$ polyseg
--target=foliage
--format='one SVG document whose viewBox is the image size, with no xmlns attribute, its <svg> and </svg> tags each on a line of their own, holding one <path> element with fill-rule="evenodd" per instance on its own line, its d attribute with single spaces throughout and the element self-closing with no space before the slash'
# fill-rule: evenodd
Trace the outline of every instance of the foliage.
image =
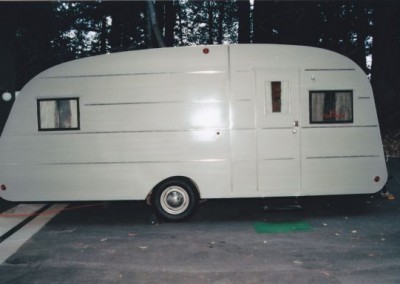
<svg viewBox="0 0 400 284">
<path fill-rule="evenodd" d="M 349 57 L 362 67 L 371 79 L 377 104 L 379 117 L 385 134 L 400 127 L 400 82 L 397 78 L 397 70 L 400 63 L 400 1 L 391 0 L 337 1 L 312 1 L 254 0 L 254 5 L 246 0 L 209 0 L 205 1 L 183 0 L 159 1 L 149 0 L 145 1 L 19 2 L 9 3 L 0 2 L 0 18 L 17 18 L 8 29 L 16 31 L 13 53 L 16 60 L 15 77 L 17 78 L 14 89 L 20 89 L 33 76 L 50 66 L 76 58 L 127 50 L 160 47 L 155 35 L 162 35 L 165 46 L 174 46 L 212 44 L 234 44 L 240 42 L 294 44 L 320 47 L 333 50 Z M 3 49 L 9 47 L 0 45 L 0 54 L 9 54 Z M 148 17 L 151 9 L 155 10 L 156 18 Z M 367 55 L 372 61 L 372 67 L 366 61 Z M 8 11 L 8 15 L 3 15 L 1 11 Z"/>
<path fill-rule="evenodd" d="M 400 157 L 400 130 L 392 130 L 387 133 L 384 136 L 382 140 L 383 140 L 383 144 L 385 152 L 385 155 L 391 157 Z"/>
<path fill-rule="evenodd" d="M 233 43 L 237 42 L 237 7 L 235 2 L 231 1 L 193 1 L 181 0 L 179 3 L 179 23 L 178 30 L 180 36 L 176 38 L 176 45 L 212 44 Z"/>
</svg>

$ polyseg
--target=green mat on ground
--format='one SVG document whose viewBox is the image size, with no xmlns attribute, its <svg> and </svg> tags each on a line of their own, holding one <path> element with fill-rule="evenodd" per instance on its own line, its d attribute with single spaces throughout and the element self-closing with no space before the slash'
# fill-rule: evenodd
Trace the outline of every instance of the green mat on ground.
<svg viewBox="0 0 400 284">
<path fill-rule="evenodd" d="M 257 233 L 283 233 L 290 232 L 307 231 L 311 231 L 312 229 L 311 224 L 310 226 L 307 222 L 301 221 L 296 221 L 294 222 L 254 222 L 253 226 Z"/>
</svg>

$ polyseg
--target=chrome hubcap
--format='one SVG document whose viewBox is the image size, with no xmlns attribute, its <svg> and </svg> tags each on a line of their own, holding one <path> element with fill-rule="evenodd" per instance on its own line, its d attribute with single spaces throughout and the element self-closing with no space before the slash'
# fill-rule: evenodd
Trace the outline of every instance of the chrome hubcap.
<svg viewBox="0 0 400 284">
<path fill-rule="evenodd" d="M 160 198 L 160 204 L 163 209 L 164 210 L 168 213 L 173 215 L 177 215 L 182 213 L 188 208 L 189 204 L 189 197 L 187 193 L 182 187 L 176 186 L 170 186 L 163 191 Z"/>
<path fill-rule="evenodd" d="M 167 202 L 169 206 L 174 207 L 178 207 L 182 205 L 184 200 L 183 197 L 183 195 L 179 192 L 174 192 L 176 191 L 169 193 L 167 197 Z"/>
</svg>

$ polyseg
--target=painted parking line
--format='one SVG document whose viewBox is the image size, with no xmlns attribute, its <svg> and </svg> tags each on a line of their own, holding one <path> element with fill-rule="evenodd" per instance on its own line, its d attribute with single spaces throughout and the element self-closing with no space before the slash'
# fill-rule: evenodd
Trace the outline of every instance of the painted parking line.
<svg viewBox="0 0 400 284">
<path fill-rule="evenodd" d="M 0 215 L 0 236 L 4 235 L 27 218 L 29 215 L 33 214 L 40 209 L 46 205 L 47 204 L 20 204 L 4 212 Z"/>
<path fill-rule="evenodd" d="M 69 204 L 58 204 L 52 205 L 40 204 L 34 204 L 40 206 L 26 207 L 23 206 L 17 210 L 13 208 L 8 211 L 3 213 L 6 216 L 10 216 L 13 214 L 18 217 L 0 217 L 0 225 L 4 224 L 4 228 L 1 227 L 2 234 L 0 238 L 0 264 L 13 254 L 28 240 L 53 218 L 58 213 L 52 214 L 46 214 L 46 212 L 60 212 Z M 14 219 L 13 221 L 4 219 Z M 12 213 L 8 212 L 13 209 Z M 4 232 L 7 228 L 9 229 L 5 232 Z"/>
</svg>

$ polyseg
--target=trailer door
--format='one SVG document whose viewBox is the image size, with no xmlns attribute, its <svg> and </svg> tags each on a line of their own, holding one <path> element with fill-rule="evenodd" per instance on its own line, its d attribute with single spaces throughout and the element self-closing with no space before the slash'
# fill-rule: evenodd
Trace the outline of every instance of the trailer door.
<svg viewBox="0 0 400 284">
<path fill-rule="evenodd" d="M 300 188 L 301 184 L 300 175 L 300 135 L 298 102 L 299 84 L 299 76 L 297 70 L 269 70 L 256 70 L 256 88 L 257 92 L 256 99 L 257 156 L 258 190 L 262 196 L 296 196 L 300 194 Z"/>
</svg>

